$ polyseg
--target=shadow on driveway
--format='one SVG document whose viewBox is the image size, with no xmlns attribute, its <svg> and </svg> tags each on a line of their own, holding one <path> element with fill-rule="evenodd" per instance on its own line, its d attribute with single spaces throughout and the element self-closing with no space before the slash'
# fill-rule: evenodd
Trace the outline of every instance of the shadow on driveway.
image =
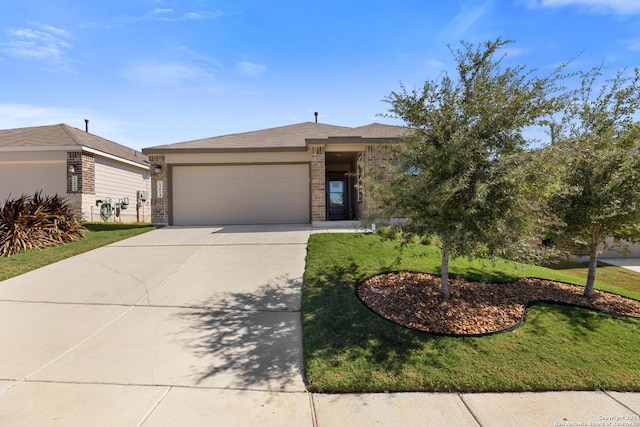
<svg viewBox="0 0 640 427">
<path fill-rule="evenodd" d="M 261 286 L 258 290 L 248 293 L 231 293 L 222 299 L 217 298 L 203 302 L 201 308 L 186 309 L 176 315 L 189 319 L 188 323 L 200 339 L 196 342 L 185 343 L 197 356 L 212 360 L 208 368 L 197 373 L 197 384 L 205 383 L 219 387 L 253 390 L 288 391 L 305 391 L 302 370 L 302 348 L 300 311 L 290 311 L 293 296 L 300 293 L 300 279 L 278 278 L 277 285 L 269 284 Z M 254 307 L 269 307 L 269 309 L 258 309 Z"/>
</svg>

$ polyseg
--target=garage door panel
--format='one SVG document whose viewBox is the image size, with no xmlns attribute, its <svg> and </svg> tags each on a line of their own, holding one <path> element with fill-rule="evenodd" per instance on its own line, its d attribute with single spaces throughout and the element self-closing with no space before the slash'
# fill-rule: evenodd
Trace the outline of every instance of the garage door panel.
<svg viewBox="0 0 640 427">
<path fill-rule="evenodd" d="M 178 225 L 245 224 L 289 223 L 308 223 L 310 207 L 309 198 L 309 178 L 308 165 L 301 164 L 289 165 L 276 165 L 192 166 L 175 166 L 172 173 L 173 203 L 173 224 Z"/>
</svg>

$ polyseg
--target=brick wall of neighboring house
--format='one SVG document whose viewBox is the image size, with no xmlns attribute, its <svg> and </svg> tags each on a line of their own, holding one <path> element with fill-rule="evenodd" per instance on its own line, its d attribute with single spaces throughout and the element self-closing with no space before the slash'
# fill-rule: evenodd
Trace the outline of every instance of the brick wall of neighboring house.
<svg viewBox="0 0 640 427">
<path fill-rule="evenodd" d="M 366 145 L 365 148 L 363 161 L 364 175 L 365 178 L 363 184 L 363 202 L 365 215 L 371 211 L 374 208 L 372 200 L 367 196 L 367 178 L 375 171 L 379 171 L 383 168 L 385 163 L 389 156 L 390 145 Z"/>
<path fill-rule="evenodd" d="M 312 146 L 311 167 L 311 216 L 312 221 L 326 221 L 326 189 L 325 166 L 325 145 L 319 146 Z"/>
<path fill-rule="evenodd" d="M 67 152 L 67 194 L 95 194 L 95 158 L 94 154 L 80 151 L 78 152 Z M 74 190 L 73 185 L 73 176 L 77 176 L 77 190 Z M 69 172 L 69 166 L 73 165 L 75 169 L 74 173 Z"/>
<path fill-rule="evenodd" d="M 151 222 L 154 224 L 168 224 L 169 220 L 169 205 L 168 201 L 169 197 L 168 174 L 168 167 L 165 162 L 165 155 L 149 155 L 151 182 Z M 159 197 L 158 190 L 158 182 L 162 182 L 162 197 Z M 160 173 L 155 173 L 155 167 L 160 165 L 161 169 Z"/>
</svg>

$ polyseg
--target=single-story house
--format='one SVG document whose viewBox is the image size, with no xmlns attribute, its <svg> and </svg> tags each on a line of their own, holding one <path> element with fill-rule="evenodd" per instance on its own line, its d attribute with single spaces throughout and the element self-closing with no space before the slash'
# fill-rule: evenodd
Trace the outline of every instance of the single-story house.
<svg viewBox="0 0 640 427">
<path fill-rule="evenodd" d="M 337 220 L 353 220 L 361 218 L 367 209 L 368 200 L 364 177 L 384 160 L 387 146 L 398 142 L 407 128 L 376 123 L 356 128 L 309 122 L 146 148 L 142 152 L 149 156 L 151 171 L 151 217 L 153 223 L 175 225 L 307 223 Z"/>
<path fill-rule="evenodd" d="M 65 124 L 0 130 L 0 203 L 10 197 L 14 198 L 41 191 L 43 195 L 58 195 L 66 198 L 84 220 L 91 221 L 105 220 L 127 222 L 150 221 L 150 205 L 148 198 L 150 187 L 150 175 L 148 157 L 140 152 L 84 131 Z"/>
</svg>

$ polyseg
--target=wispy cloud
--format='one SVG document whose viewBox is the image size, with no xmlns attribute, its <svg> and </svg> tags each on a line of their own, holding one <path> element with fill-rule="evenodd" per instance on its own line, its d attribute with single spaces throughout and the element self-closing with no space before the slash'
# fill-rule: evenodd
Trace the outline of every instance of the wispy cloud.
<svg viewBox="0 0 640 427">
<path fill-rule="evenodd" d="M 640 52 L 640 37 L 637 38 L 624 40 L 623 43 L 631 50 Z"/>
<path fill-rule="evenodd" d="M 511 58 L 522 55 L 528 53 L 527 49 L 511 47 L 510 48 L 504 49 L 504 53 L 507 57 L 511 57 Z"/>
<path fill-rule="evenodd" d="M 84 119 L 90 119 L 90 128 L 92 133 L 136 149 L 142 149 L 143 141 L 131 140 L 129 130 L 137 124 L 104 113 L 93 108 L 73 107 L 56 107 L 28 104 L 8 104 L 0 104 L 0 129 L 9 129 L 65 123 L 71 126 L 84 129 Z"/>
<path fill-rule="evenodd" d="M 640 0 L 526 0 L 526 5 L 531 8 L 557 8 L 571 6 L 577 6 L 591 13 L 613 13 L 623 15 L 631 15 L 640 14 Z"/>
<path fill-rule="evenodd" d="M 173 9 L 169 8 L 157 8 L 159 9 L 155 9 L 150 12 L 149 11 L 149 15 L 155 15 L 164 14 L 168 14 L 173 12 Z"/>
<path fill-rule="evenodd" d="M 168 62 L 146 61 L 140 61 L 125 68 L 121 74 L 124 78 L 141 83 L 145 83 L 169 85 L 173 85 L 207 76 L 210 73 L 205 68 L 192 64 L 184 62 Z"/>
<path fill-rule="evenodd" d="M 239 73 L 250 76 L 254 76 L 262 73 L 266 71 L 266 66 L 246 61 L 241 61 L 236 64 L 236 69 Z"/>
<path fill-rule="evenodd" d="M 67 123 L 73 126 L 80 126 L 83 122 L 84 118 L 90 118 L 94 113 L 88 109 L 74 108 L 54 107 L 26 104 L 10 104 L 0 104 L 0 129 L 27 127 L 63 123 Z"/>
<path fill-rule="evenodd" d="M 179 12 L 172 8 L 155 8 L 141 16 L 125 18 L 120 19 L 120 21 L 127 22 L 152 21 L 174 22 L 187 21 L 193 21 L 213 19 L 225 16 L 223 12 L 218 10 L 214 11 L 205 11 Z"/>
<path fill-rule="evenodd" d="M 425 67 L 429 72 L 434 73 L 438 73 L 444 70 L 446 65 L 445 64 L 442 60 L 434 58 L 428 58 L 423 61 L 424 68 Z"/>
<path fill-rule="evenodd" d="M 5 31 L 6 37 L 5 41 L 0 42 L 0 50 L 8 55 L 24 59 L 37 60 L 47 60 L 60 65 L 69 63 L 68 51 L 72 49 L 72 45 L 67 41 L 71 38 L 71 34 L 66 30 L 43 24 L 34 24 L 29 28 L 11 28 Z"/>
<path fill-rule="evenodd" d="M 480 3 L 476 2 L 471 6 L 466 3 L 462 3 L 460 11 L 446 27 L 440 35 L 448 39 L 453 38 L 462 38 L 474 25 L 480 19 L 490 10 L 493 4 L 493 0 L 487 0 Z"/>
</svg>

